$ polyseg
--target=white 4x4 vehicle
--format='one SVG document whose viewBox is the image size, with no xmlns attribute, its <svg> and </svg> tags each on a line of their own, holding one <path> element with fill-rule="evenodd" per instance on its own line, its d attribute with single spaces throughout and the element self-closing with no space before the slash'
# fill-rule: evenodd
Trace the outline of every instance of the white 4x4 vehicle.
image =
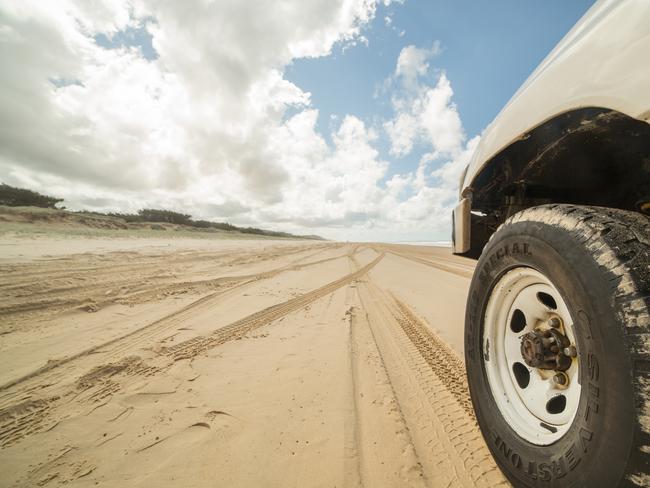
<svg viewBox="0 0 650 488">
<path fill-rule="evenodd" d="M 585 487 L 650 486 L 650 217 L 650 0 L 604 0 L 597 2 L 538 67 L 484 133 L 474 157 L 462 177 L 460 202 L 454 211 L 454 253 L 479 258 L 468 296 L 465 329 L 465 355 L 468 380 L 477 419 L 488 445 L 501 469 L 516 487 Z"/>
</svg>

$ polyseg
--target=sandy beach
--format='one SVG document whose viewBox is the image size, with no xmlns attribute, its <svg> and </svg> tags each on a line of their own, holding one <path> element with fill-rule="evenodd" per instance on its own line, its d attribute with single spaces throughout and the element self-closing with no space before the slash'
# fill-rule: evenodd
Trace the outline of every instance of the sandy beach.
<svg viewBox="0 0 650 488">
<path fill-rule="evenodd" d="M 473 416 L 462 359 L 464 306 L 474 262 L 454 255 L 445 247 L 270 240 L 24 239 L 6 237 L 0 246 L 0 486 L 205 487 L 483 487 L 508 486 L 486 448 Z"/>
</svg>

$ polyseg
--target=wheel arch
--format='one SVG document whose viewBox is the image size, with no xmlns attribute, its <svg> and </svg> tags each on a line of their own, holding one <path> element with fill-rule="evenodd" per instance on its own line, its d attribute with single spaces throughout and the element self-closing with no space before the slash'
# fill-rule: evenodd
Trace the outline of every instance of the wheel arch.
<svg viewBox="0 0 650 488">
<path fill-rule="evenodd" d="M 583 107 L 559 114 L 527 132 L 492 157 L 472 178 L 460 197 L 469 201 L 470 217 L 464 220 L 470 225 L 468 256 L 477 258 L 492 233 L 510 216 L 523 209 L 542 204 L 561 203 L 598 206 L 638 211 L 650 211 L 650 124 L 617 111 L 601 107 Z"/>
</svg>

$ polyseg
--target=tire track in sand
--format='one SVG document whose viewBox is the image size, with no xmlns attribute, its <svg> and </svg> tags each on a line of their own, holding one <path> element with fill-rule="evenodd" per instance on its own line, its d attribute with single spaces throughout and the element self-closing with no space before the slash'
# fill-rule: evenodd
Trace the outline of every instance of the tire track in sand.
<svg viewBox="0 0 650 488">
<path fill-rule="evenodd" d="M 158 374 L 164 371 L 176 361 L 191 358 L 201 353 L 230 341 L 241 338 L 253 330 L 300 309 L 348 284 L 364 275 L 384 257 L 383 253 L 360 269 L 328 284 L 292 299 L 252 314 L 215 331 L 210 334 L 196 337 L 161 350 L 155 365 L 151 366 L 140 362 L 136 356 L 117 364 L 104 364 L 87 372 L 74 384 L 62 388 L 57 396 L 53 396 L 46 400 L 30 400 L 28 404 L 21 405 L 21 400 L 0 409 L 0 446 L 12 445 L 25 437 L 55 426 L 58 421 L 49 419 L 58 401 L 72 392 L 76 397 L 72 402 L 79 404 L 88 399 L 94 402 L 104 399 L 122 387 L 117 381 L 118 375 L 137 376 L 142 370 L 149 374 Z M 68 411 L 73 410 L 74 406 L 69 402 L 63 407 Z M 19 391 L 18 397 L 24 396 L 24 391 Z M 78 397 L 83 393 L 87 397 Z"/>
<path fill-rule="evenodd" d="M 395 300 L 368 279 L 360 282 L 359 291 L 362 305 L 368 314 L 370 327 L 384 362 L 400 408 L 409 430 L 417 457 L 422 464 L 424 475 L 430 486 L 450 486 L 483 487 L 509 486 L 496 465 L 481 435 L 473 415 L 468 410 L 469 395 L 464 380 L 463 364 L 447 346 L 404 304 Z"/>
<path fill-rule="evenodd" d="M 190 358 L 216 346 L 242 337 L 251 331 L 280 318 L 294 311 L 301 309 L 320 298 L 329 294 L 341 287 L 361 277 L 371 269 L 386 255 L 382 253 L 371 262 L 356 271 L 317 289 L 282 303 L 272 306 L 243 318 L 227 326 L 221 328 L 208 335 L 196 337 L 167 348 L 163 349 L 163 353 L 172 357 L 176 360 Z"/>
<path fill-rule="evenodd" d="M 388 248 L 387 252 L 399 257 L 406 259 L 435 268 L 460 276 L 468 278 L 472 278 L 473 272 L 474 271 L 462 269 L 454 266 L 432 261 L 427 259 L 402 253 Z"/>
<path fill-rule="evenodd" d="M 173 272 L 170 277 L 164 272 L 182 264 L 189 266 L 208 261 L 211 256 L 201 253 L 184 255 L 182 260 L 169 256 L 169 262 L 161 262 L 161 258 L 151 263 L 147 258 L 125 265 L 115 262 L 105 265 L 101 268 L 92 268 L 75 272 L 68 269 L 53 269 L 50 273 L 36 274 L 37 278 L 22 284 L 7 285 L 12 278 L 2 275 L 0 282 L 0 289 L 9 299 L 0 304 L 0 317 L 14 321 L 29 317 L 32 320 L 45 314 L 58 314 L 91 304 L 96 310 L 115 303 L 129 304 L 142 302 L 157 298 L 161 295 L 189 292 L 204 292 L 240 279 L 250 279 L 257 274 L 229 277 L 221 277 L 198 280 L 177 280 Z M 239 265 L 251 262 L 264 262 L 279 256 L 286 257 L 299 252 L 289 248 L 288 252 L 278 254 L 278 250 L 260 254 L 246 254 L 228 262 L 223 262 L 224 255 L 219 254 L 222 260 L 216 259 L 220 272 L 223 265 Z M 287 266 L 296 265 L 302 261 L 333 247 L 320 247 L 314 252 L 300 258 Z M 40 263 L 23 265 L 25 269 L 38 268 Z M 11 332 L 3 327 L 0 333 Z M 99 272 L 92 273 L 94 269 Z"/>
<path fill-rule="evenodd" d="M 218 299 L 225 293 L 241 287 L 264 279 L 268 279 L 287 271 L 294 271 L 342 258 L 347 257 L 348 253 L 341 255 L 300 264 L 292 264 L 264 272 L 248 275 L 225 277 L 214 280 L 230 286 L 216 291 L 200 298 L 165 316 L 128 333 L 88 348 L 59 360 L 51 360 L 45 365 L 31 372 L 0 385 L 0 392 L 74 361 L 112 346 L 124 345 L 111 353 L 119 355 L 125 349 L 131 349 L 136 345 L 148 340 L 152 335 L 160 333 L 176 326 L 193 314 L 199 309 L 211 306 L 214 300 Z M 126 339 L 130 339 L 128 344 L 123 344 Z"/>
<path fill-rule="evenodd" d="M 390 295 L 398 307 L 392 312 L 397 322 L 432 370 L 471 418 L 475 420 L 474 412 L 466 379 L 464 364 L 454 351 L 436 335 L 402 302 L 391 294 Z"/>
<path fill-rule="evenodd" d="M 0 411 L 0 448 L 4 448 L 9 446 L 20 438 L 55 427 L 56 423 L 46 423 L 47 412 L 50 408 L 50 404 L 59 400 L 59 397 L 51 397 L 49 398 L 34 400 L 25 400 L 9 408 Z"/>
<path fill-rule="evenodd" d="M 385 363 L 372 329 L 368 315 L 361 306 L 356 288 L 354 292 L 354 299 L 349 301 L 356 304 L 348 309 L 350 369 L 353 418 L 350 422 L 354 445 L 354 457 L 348 461 L 352 465 L 345 471 L 353 476 L 347 476 L 356 482 L 348 485 L 365 487 L 384 486 L 406 486 L 416 488 L 426 488 L 427 479 L 413 442 L 411 433 L 399 403 Z M 382 446 L 381 450 L 376 449 L 377 444 Z"/>
</svg>

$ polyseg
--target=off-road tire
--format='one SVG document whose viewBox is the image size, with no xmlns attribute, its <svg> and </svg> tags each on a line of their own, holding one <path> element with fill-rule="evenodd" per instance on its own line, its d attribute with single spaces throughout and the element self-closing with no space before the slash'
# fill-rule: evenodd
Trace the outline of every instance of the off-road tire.
<svg viewBox="0 0 650 488">
<path fill-rule="evenodd" d="M 524 210 L 510 217 L 491 238 L 481 254 L 471 283 L 466 312 L 465 335 L 465 353 L 468 382 L 477 419 L 488 446 L 502 471 L 516 487 L 591 487 L 650 486 L 650 218 L 638 213 L 606 208 L 569 205 L 545 205 Z M 495 403 L 485 372 L 482 334 L 487 302 L 496 283 L 508 270 L 522 266 L 534 268 L 550 279 L 568 306 L 575 325 L 581 390 L 577 413 L 565 435 L 550 445 L 535 445 L 523 439 L 507 423 Z"/>
</svg>

